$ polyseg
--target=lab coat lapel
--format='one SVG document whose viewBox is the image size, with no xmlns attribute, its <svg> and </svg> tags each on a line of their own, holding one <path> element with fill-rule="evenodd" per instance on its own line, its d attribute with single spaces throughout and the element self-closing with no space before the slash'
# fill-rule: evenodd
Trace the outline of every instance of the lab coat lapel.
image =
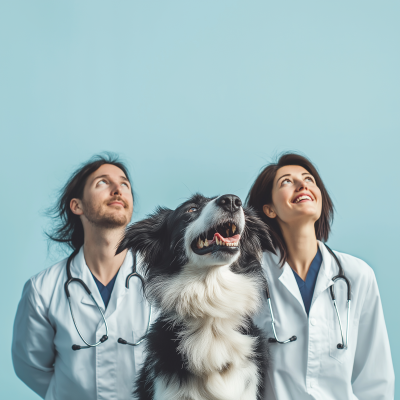
<svg viewBox="0 0 400 400">
<path fill-rule="evenodd" d="M 315 286 L 312 300 L 311 307 L 318 297 L 318 296 L 332 285 L 333 285 L 332 276 L 336 275 L 334 265 L 335 261 L 323 243 L 318 241 L 319 248 L 321 252 L 322 256 L 322 262 Z"/>
<path fill-rule="evenodd" d="M 288 290 L 295 298 L 300 304 L 304 311 L 305 312 L 304 304 L 302 298 L 299 288 L 292 270 L 290 266 L 289 266 L 287 262 L 286 261 L 284 265 L 282 268 L 282 272 L 279 278 L 279 280 Z"/>
<path fill-rule="evenodd" d="M 132 252 L 128 251 L 125 258 L 123 263 L 121 266 L 116 279 L 113 290 L 111 294 L 110 300 L 106 310 L 105 317 L 110 318 L 117 308 L 119 304 L 123 298 L 129 291 L 125 285 L 127 276 L 132 272 L 133 263 L 133 259 Z"/>
<path fill-rule="evenodd" d="M 91 292 L 93 297 L 104 313 L 104 303 L 102 299 L 96 284 L 94 280 L 90 270 L 87 265 L 84 257 L 83 246 L 82 246 L 78 254 L 73 260 L 71 264 L 71 272 L 72 276 L 81 279 L 87 286 Z M 81 304 L 96 307 L 91 297 L 86 292 L 82 287 Z"/>
</svg>

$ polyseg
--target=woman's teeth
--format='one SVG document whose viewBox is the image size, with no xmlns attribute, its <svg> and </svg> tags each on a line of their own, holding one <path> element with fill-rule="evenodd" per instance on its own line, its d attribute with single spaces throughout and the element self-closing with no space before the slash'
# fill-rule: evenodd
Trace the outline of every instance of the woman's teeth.
<svg viewBox="0 0 400 400">
<path fill-rule="evenodd" d="M 296 199 L 295 202 L 296 203 L 300 202 L 302 200 L 312 200 L 310 196 L 306 195 L 302 196 L 301 196 Z"/>
</svg>

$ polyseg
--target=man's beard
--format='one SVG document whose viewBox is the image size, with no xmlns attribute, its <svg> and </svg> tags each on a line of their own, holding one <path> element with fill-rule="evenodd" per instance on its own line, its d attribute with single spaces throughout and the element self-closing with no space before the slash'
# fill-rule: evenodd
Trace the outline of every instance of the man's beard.
<svg viewBox="0 0 400 400">
<path fill-rule="evenodd" d="M 94 207 L 92 204 L 83 202 L 85 212 L 84 214 L 87 220 L 94 225 L 100 228 L 112 229 L 122 227 L 128 224 L 128 219 L 126 215 L 117 215 L 113 213 L 108 213 L 103 211 L 101 206 L 99 207 Z"/>
</svg>

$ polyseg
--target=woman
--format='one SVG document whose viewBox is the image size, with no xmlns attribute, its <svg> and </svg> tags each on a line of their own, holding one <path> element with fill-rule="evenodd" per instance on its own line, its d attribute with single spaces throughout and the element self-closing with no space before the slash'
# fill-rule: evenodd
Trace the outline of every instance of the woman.
<svg viewBox="0 0 400 400">
<path fill-rule="evenodd" d="M 270 345 L 271 361 L 265 384 L 265 399 L 289 400 L 322 399 L 394 400 L 394 374 L 388 338 L 376 280 L 373 270 L 363 261 L 349 255 L 337 252 L 331 253 L 324 243 L 328 240 L 333 216 L 333 203 L 316 169 L 308 159 L 297 154 L 283 154 L 277 162 L 267 166 L 256 179 L 247 197 L 247 203 L 259 212 L 260 216 L 270 228 L 276 253 L 265 252 L 263 256 L 263 268 L 268 281 L 277 338 L 280 342 L 296 337 L 284 344 L 272 341 Z M 347 326 L 347 288 L 343 279 L 338 279 L 333 287 L 341 322 L 343 338 L 330 290 L 333 283 L 332 278 L 339 274 L 338 261 L 351 286 L 351 304 L 349 322 Z M 265 303 L 260 314 L 256 318 L 256 322 L 264 331 L 268 338 L 274 338 L 269 305 Z M 348 344 L 346 338 L 348 328 Z"/>
</svg>

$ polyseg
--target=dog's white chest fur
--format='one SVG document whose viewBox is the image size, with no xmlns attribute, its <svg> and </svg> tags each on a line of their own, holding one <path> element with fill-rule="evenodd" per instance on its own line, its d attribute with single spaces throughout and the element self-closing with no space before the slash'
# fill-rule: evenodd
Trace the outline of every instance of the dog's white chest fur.
<svg viewBox="0 0 400 400">
<path fill-rule="evenodd" d="M 255 400 L 257 395 L 258 371 L 257 366 L 251 359 L 257 339 L 239 332 L 238 328 L 243 325 L 245 318 L 256 310 L 260 301 L 259 283 L 254 276 L 235 274 L 227 266 L 211 268 L 206 272 L 187 264 L 179 275 L 167 279 L 154 285 L 151 291 L 157 294 L 163 310 L 172 315 L 171 319 L 182 324 L 184 328 L 180 335 L 179 349 L 187 363 L 186 367 L 192 372 L 192 377 L 187 384 L 168 383 L 156 378 L 154 387 L 155 400 L 215 400 Z"/>
</svg>

